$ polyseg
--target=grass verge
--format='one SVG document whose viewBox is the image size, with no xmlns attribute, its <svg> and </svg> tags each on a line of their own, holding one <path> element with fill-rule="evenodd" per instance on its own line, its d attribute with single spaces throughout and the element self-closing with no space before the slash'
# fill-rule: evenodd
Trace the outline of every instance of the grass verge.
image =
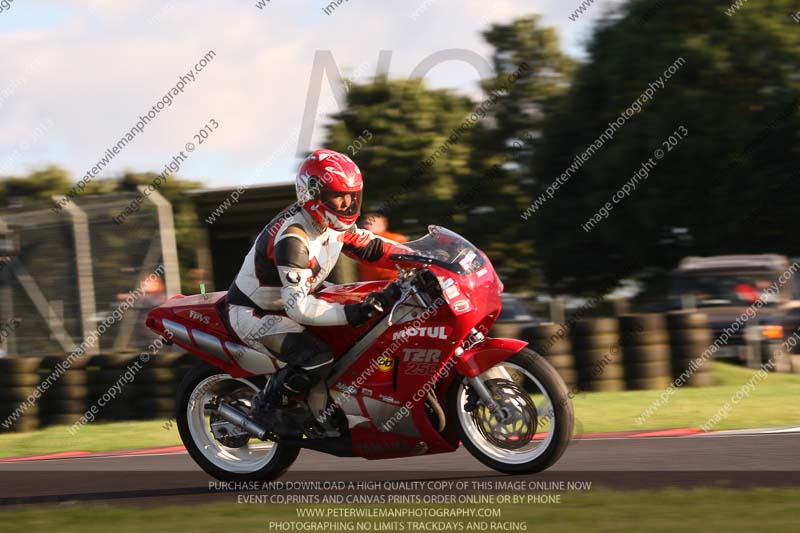
<svg viewBox="0 0 800 533">
<path fill-rule="evenodd" d="M 663 390 L 627 391 L 620 392 L 580 393 L 573 398 L 576 416 L 576 433 L 592 433 L 597 432 L 688 427 L 698 428 L 707 422 L 750 380 L 756 375 L 756 371 L 722 363 L 712 363 L 716 386 L 698 388 L 686 387 L 678 388 L 668 401 L 640 425 L 635 422 L 642 412 L 662 395 Z M 754 389 L 736 403 L 732 403 L 727 417 L 713 426 L 714 430 L 755 428 L 800 424 L 800 375 L 770 373 L 764 380 L 753 380 Z"/>
<path fill-rule="evenodd" d="M 85 425 L 74 435 L 70 434 L 68 425 L 52 426 L 36 431 L 21 433 L 12 433 L 0 435 L 0 457 L 42 454 L 76 450 L 94 452 L 181 445 L 177 427 L 174 423 L 166 430 L 167 421 L 153 420 L 151 421 L 131 421 L 107 423 L 93 423 Z"/>
</svg>

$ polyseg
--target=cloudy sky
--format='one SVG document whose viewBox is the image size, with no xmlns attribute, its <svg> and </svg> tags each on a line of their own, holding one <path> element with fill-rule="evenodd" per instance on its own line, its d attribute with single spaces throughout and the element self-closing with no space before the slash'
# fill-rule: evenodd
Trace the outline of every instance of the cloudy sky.
<svg viewBox="0 0 800 533">
<path fill-rule="evenodd" d="M 322 10 L 331 0 L 261 0 L 265 7 L 258 9 L 259 0 L 12 0 L 0 0 L 0 175 L 19 175 L 52 163 L 63 166 L 79 181 L 111 148 L 211 50 L 215 57 L 156 116 L 99 172 L 97 179 L 115 176 L 127 169 L 160 172 L 207 124 L 211 134 L 187 156 L 178 173 L 181 177 L 201 181 L 211 188 L 291 181 L 297 166 L 297 136 L 303 117 L 316 53 L 328 50 L 345 77 L 365 81 L 375 73 L 379 50 L 391 50 L 390 77 L 405 78 L 426 58 L 445 49 L 465 49 L 489 60 L 490 50 L 478 33 L 492 22 L 506 22 L 517 16 L 538 12 L 547 24 L 558 27 L 565 51 L 579 57 L 594 22 L 615 0 L 598 0 L 575 23 L 568 18 L 581 0 L 346 0 L 328 15 Z M 433 67 L 426 79 L 432 87 L 448 87 L 477 96 L 479 73 L 467 63 L 452 61 Z M 330 86 L 324 81 L 311 147 L 320 146 L 325 114 L 337 110 Z"/>
</svg>

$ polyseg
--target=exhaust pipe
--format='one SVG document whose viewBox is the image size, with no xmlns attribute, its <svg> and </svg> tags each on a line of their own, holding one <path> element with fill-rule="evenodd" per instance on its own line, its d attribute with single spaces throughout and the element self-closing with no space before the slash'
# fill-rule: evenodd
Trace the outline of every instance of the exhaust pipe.
<svg viewBox="0 0 800 533">
<path fill-rule="evenodd" d="M 266 430 L 255 421 L 237 409 L 225 403 L 221 403 L 212 407 L 223 419 L 241 428 L 258 439 L 263 440 L 266 434 Z"/>
</svg>

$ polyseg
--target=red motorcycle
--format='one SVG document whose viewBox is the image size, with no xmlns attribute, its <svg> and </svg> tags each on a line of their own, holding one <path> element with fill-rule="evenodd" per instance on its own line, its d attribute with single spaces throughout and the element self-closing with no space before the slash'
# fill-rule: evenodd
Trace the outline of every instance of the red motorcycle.
<svg viewBox="0 0 800 533">
<path fill-rule="evenodd" d="M 378 459 L 453 452 L 462 442 L 477 459 L 497 471 L 512 474 L 527 474 L 547 469 L 567 448 L 573 431 L 574 415 L 566 385 L 552 366 L 518 339 L 489 338 L 485 334 L 500 314 L 503 285 L 485 254 L 461 236 L 442 227 L 430 226 L 426 237 L 403 244 L 391 258 L 399 264 L 397 284 L 403 294 L 394 306 L 360 327 L 338 326 L 308 328 L 328 343 L 336 358 L 331 376 L 297 400 L 280 407 L 275 422 L 266 427 L 250 416 L 253 398 L 267 378 L 285 363 L 248 347 L 226 324 L 223 292 L 185 297 L 179 294 L 149 313 L 146 326 L 206 362 L 189 371 L 179 388 L 176 419 L 183 443 L 194 460 L 210 475 L 225 481 L 271 480 L 280 475 L 295 461 L 302 447 L 336 455 Z M 343 304 L 363 300 L 369 293 L 386 287 L 385 280 L 327 287 L 315 296 Z"/>
</svg>

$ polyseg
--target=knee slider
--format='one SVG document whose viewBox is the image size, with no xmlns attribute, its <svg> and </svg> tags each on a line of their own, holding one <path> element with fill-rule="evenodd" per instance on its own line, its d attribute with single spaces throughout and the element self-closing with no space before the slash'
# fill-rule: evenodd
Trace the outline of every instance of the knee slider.
<svg viewBox="0 0 800 533">
<path fill-rule="evenodd" d="M 319 379 L 307 371 L 301 368 L 294 368 L 286 377 L 283 386 L 289 393 L 299 393 L 304 392 L 311 388 Z"/>
</svg>

